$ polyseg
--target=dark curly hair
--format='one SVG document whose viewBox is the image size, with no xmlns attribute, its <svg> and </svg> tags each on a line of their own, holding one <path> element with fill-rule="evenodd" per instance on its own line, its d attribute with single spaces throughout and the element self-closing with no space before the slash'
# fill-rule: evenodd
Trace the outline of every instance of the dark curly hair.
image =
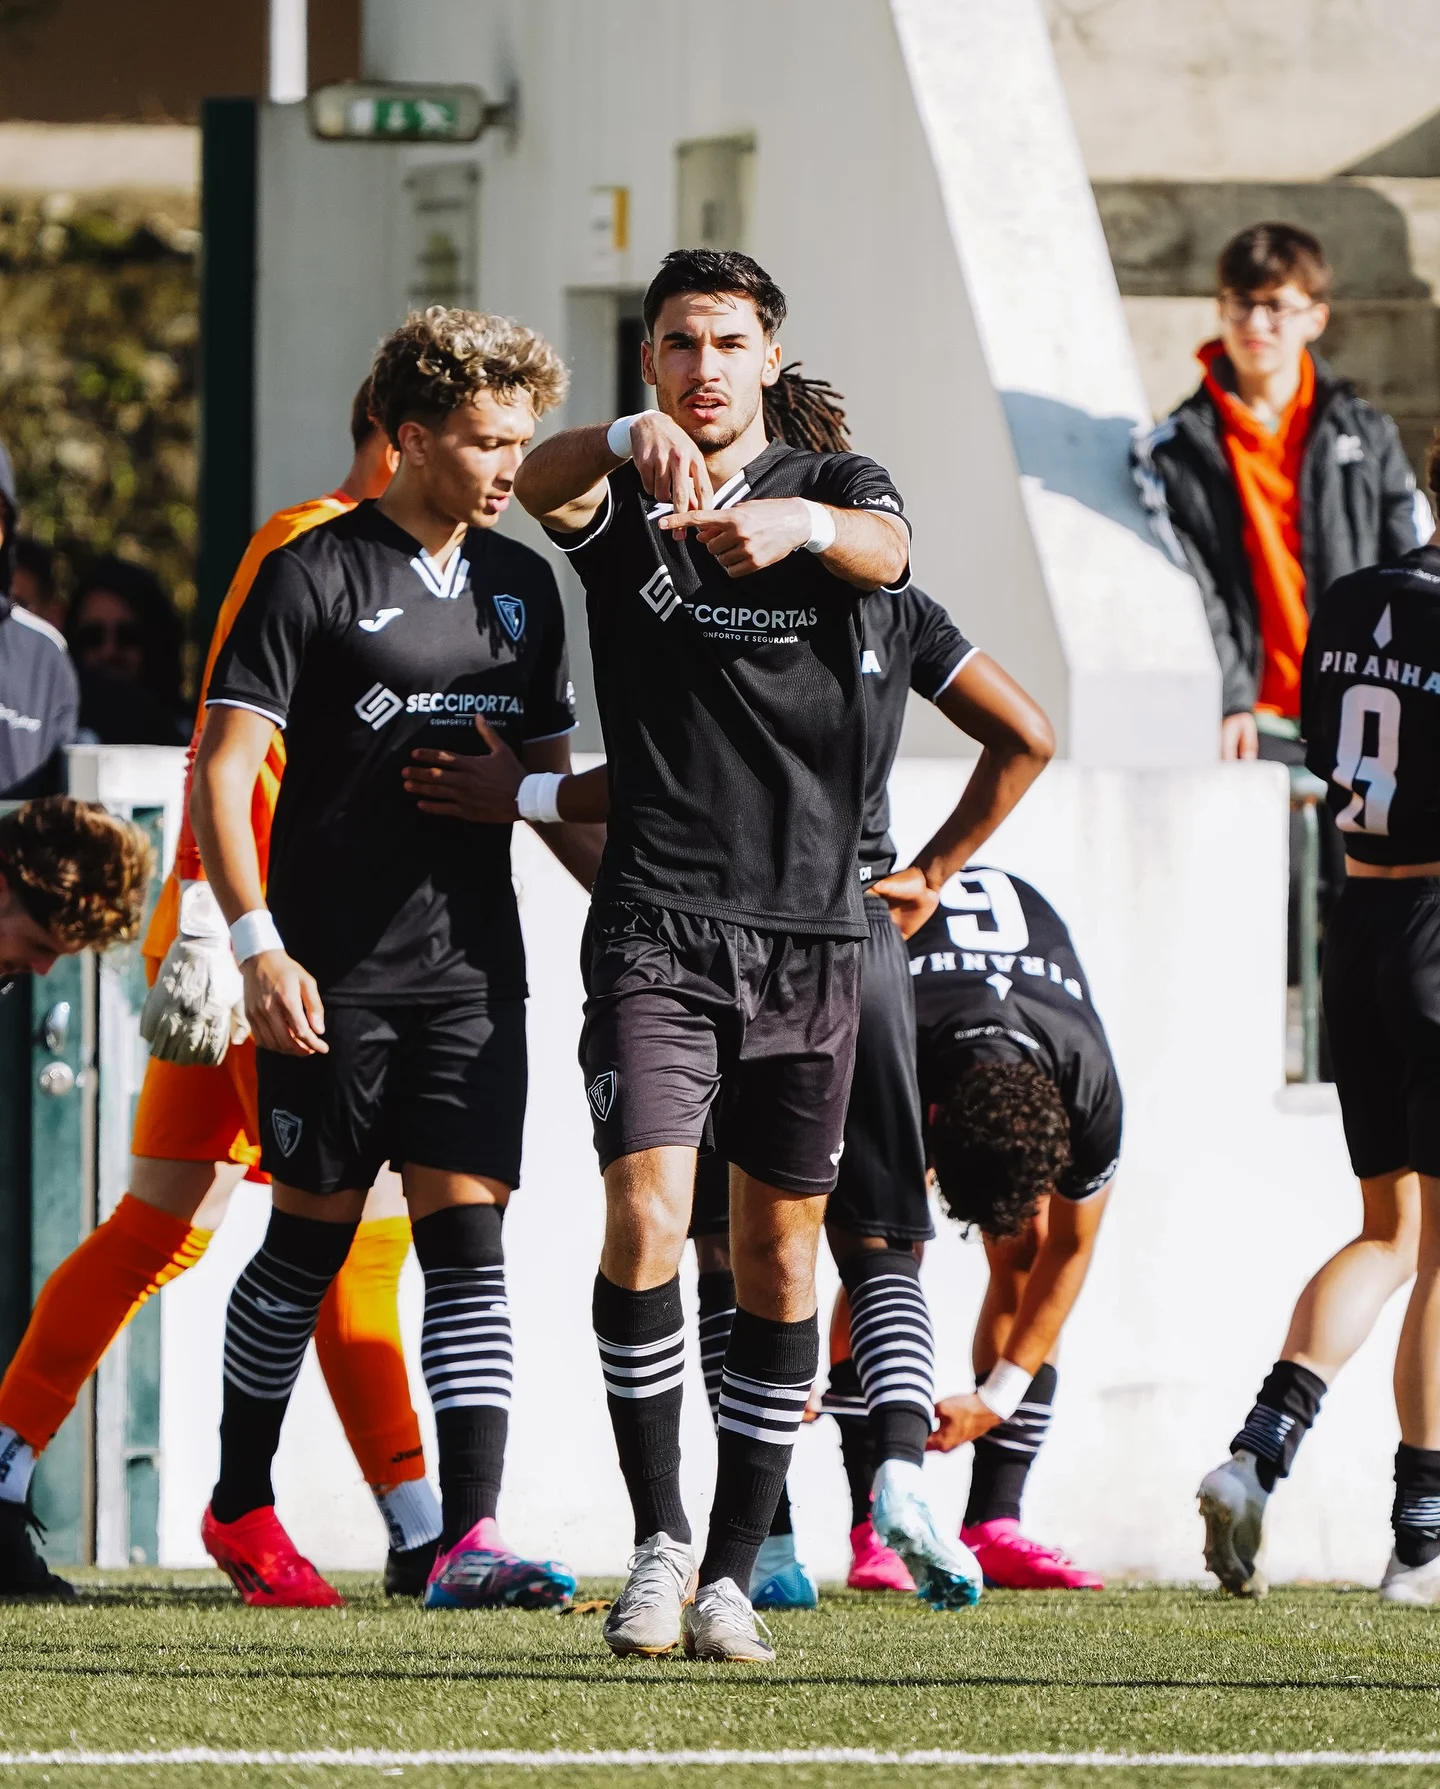
<svg viewBox="0 0 1440 1789">
<path fill-rule="evenodd" d="M 31 919 L 70 949 L 99 948 L 134 939 L 139 933 L 146 895 L 154 870 L 154 854 L 147 836 L 134 824 L 113 815 L 101 806 L 58 795 L 28 801 L 0 818 L 0 865 L 19 903 Z"/>
<path fill-rule="evenodd" d="M 762 399 L 766 434 L 792 447 L 823 453 L 849 452 L 851 448 L 842 397 L 826 380 L 804 378 L 798 371 L 802 363 L 797 361 L 783 368 L 775 385 L 763 388 Z"/>
<path fill-rule="evenodd" d="M 436 305 L 414 313 L 380 345 L 370 375 L 370 411 L 397 447 L 400 424 L 413 420 L 433 426 L 487 389 L 510 403 L 520 391 L 529 395 L 537 416 L 564 401 L 569 375 L 557 351 L 540 335 L 510 318 Z"/>
<path fill-rule="evenodd" d="M 1069 1117 L 1053 1079 L 1029 1062 L 984 1060 L 965 1068 L 932 1119 L 930 1146 L 941 1197 L 950 1215 L 960 1223 L 977 1225 L 986 1235 L 999 1238 L 1020 1235 L 1034 1215 L 1041 1197 L 1054 1191 L 1072 1160 Z"/>
</svg>

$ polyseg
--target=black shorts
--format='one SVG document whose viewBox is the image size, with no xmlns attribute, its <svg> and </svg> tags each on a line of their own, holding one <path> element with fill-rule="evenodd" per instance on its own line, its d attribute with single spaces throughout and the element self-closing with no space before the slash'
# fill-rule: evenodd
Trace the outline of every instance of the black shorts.
<svg viewBox="0 0 1440 1789">
<path fill-rule="evenodd" d="M 908 952 L 885 904 L 876 896 L 864 902 L 871 929 L 862 946 L 861 994 L 854 1073 L 844 1130 L 844 1148 L 826 1220 L 863 1236 L 881 1236 L 900 1242 L 931 1239 L 935 1233 L 928 1195 L 920 1097 L 916 1073 L 914 1002 Z M 724 1234 L 728 1229 L 728 1165 L 722 1150 L 699 1158 L 690 1236 Z"/>
<path fill-rule="evenodd" d="M 385 1160 L 496 1180 L 513 1189 L 519 1182 L 527 1083 L 525 1002 L 518 999 L 372 1008 L 330 1005 L 326 1010 L 327 1054 L 303 1057 L 256 1050 L 263 1168 L 278 1182 L 319 1194 L 370 1186 Z"/>
<path fill-rule="evenodd" d="M 1407 1168 L 1440 1177 L 1440 879 L 1393 880 L 1351 878 L 1340 893 L 1325 930 L 1323 1000 L 1346 1138 L 1355 1175 L 1365 1179 Z"/>
<path fill-rule="evenodd" d="M 725 1154 L 753 1178 L 801 1196 L 828 1194 L 835 1181 L 855 1047 L 861 947 L 858 941 L 806 937 L 765 931 L 643 903 L 607 902 L 592 909 L 581 948 L 587 997 L 579 1053 L 602 1171 L 620 1156 L 664 1145 L 701 1147 L 712 1105 Z"/>
</svg>

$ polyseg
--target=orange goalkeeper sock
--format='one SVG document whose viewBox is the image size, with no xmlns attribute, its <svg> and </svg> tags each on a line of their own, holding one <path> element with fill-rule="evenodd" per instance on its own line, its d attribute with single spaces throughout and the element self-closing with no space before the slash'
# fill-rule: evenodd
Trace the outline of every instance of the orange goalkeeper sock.
<svg viewBox="0 0 1440 1789">
<path fill-rule="evenodd" d="M 373 1487 L 423 1478 L 425 1472 L 421 1434 L 411 1399 L 398 1316 L 398 1281 L 412 1241 L 409 1218 L 399 1216 L 361 1222 L 344 1264 L 324 1297 L 315 1334 L 317 1354 L 329 1391 L 363 1475 Z"/>
<path fill-rule="evenodd" d="M 18 1349 L 0 1385 L 0 1424 L 14 1429 L 37 1453 L 47 1444 L 72 1409 L 85 1382 L 117 1334 L 151 1294 L 200 1260 L 212 1234 L 126 1194 L 111 1216 L 99 1226 L 52 1273 L 42 1289 Z"/>
</svg>

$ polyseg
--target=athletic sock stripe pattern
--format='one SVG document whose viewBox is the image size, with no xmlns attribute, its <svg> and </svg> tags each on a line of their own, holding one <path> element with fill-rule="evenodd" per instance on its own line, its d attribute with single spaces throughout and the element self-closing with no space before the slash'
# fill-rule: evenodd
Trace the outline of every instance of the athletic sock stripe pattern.
<svg viewBox="0 0 1440 1789">
<path fill-rule="evenodd" d="M 613 1397 L 632 1401 L 652 1398 L 682 1386 L 684 1377 L 684 1333 L 682 1327 L 670 1335 L 642 1344 L 618 1344 L 596 1335 L 606 1390 Z"/>
<path fill-rule="evenodd" d="M 934 1407 L 934 1339 L 928 1309 L 917 1277 L 902 1273 L 877 1273 L 850 1288 L 852 1353 L 869 1412 L 887 1403 L 917 1406 L 929 1417 Z"/>
<path fill-rule="evenodd" d="M 262 1246 L 237 1279 L 229 1302 L 225 1332 L 224 1377 L 229 1384 L 260 1400 L 285 1400 L 290 1396 L 316 1325 L 320 1307 L 333 1276 L 309 1271 L 279 1258 Z"/>
<path fill-rule="evenodd" d="M 1284 1455 L 1286 1441 L 1299 1420 L 1295 1416 L 1258 1403 L 1253 1408 L 1242 1429 L 1232 1444 L 1232 1451 L 1248 1451 L 1259 1458 L 1278 1463 Z"/>
<path fill-rule="evenodd" d="M 513 1381 L 513 1343 L 503 1264 L 485 1266 L 430 1268 L 425 1274 L 426 1292 L 421 1344 L 421 1367 L 434 1411 L 486 1406 L 509 1411 Z"/>
<path fill-rule="evenodd" d="M 708 1313 L 700 1318 L 698 1326 L 700 1358 L 706 1393 L 713 1420 L 718 1420 L 724 1360 L 735 1315 L 735 1305 Z"/>
<path fill-rule="evenodd" d="M 1422 1530 L 1440 1530 L 1440 1495 L 1408 1490 L 1398 1492 L 1395 1500 L 1393 1518 L 1395 1525 Z"/>
<path fill-rule="evenodd" d="M 801 1424 L 810 1387 L 774 1384 L 738 1375 L 727 1368 L 723 1373 L 719 1401 L 718 1428 L 785 1448 L 792 1444 Z"/>
<path fill-rule="evenodd" d="M 1052 1405 L 1047 1403 L 1022 1402 L 1011 1417 L 979 1438 L 989 1445 L 998 1446 L 1012 1452 L 1030 1457 L 1035 1455 L 1045 1440 L 1051 1423 Z"/>
</svg>

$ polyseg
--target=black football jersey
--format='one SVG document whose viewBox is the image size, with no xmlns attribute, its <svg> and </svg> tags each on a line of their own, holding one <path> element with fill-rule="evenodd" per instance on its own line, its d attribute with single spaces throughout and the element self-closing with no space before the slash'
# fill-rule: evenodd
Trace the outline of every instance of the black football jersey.
<svg viewBox="0 0 1440 1789">
<path fill-rule="evenodd" d="M 1335 582 L 1322 598 L 1313 615 L 1302 667 L 1302 731 L 1307 742 L 1306 766 L 1327 784 L 1327 801 L 1348 855 L 1362 862 L 1385 865 L 1440 861 L 1440 548 L 1422 547 L 1387 565 L 1368 568 Z"/>
<path fill-rule="evenodd" d="M 895 864 L 895 850 L 889 831 L 888 780 L 899 748 L 909 689 L 933 702 L 976 650 L 937 602 L 912 584 L 901 591 L 879 593 L 863 605 L 861 667 L 866 703 L 868 737 L 865 804 L 859 852 L 861 885 L 886 876 Z"/>
<path fill-rule="evenodd" d="M 470 529 L 442 572 L 413 539 L 370 502 L 303 535 L 266 557 L 213 670 L 207 705 L 237 705 L 265 714 L 285 729 L 287 760 L 271 836 L 267 899 L 288 952 L 315 976 L 326 1001 L 356 1004 L 524 996 L 524 955 L 510 872 L 510 830 L 422 814 L 402 785 L 402 771 L 417 745 L 474 755 L 485 750 L 473 723 L 482 714 L 512 748 L 570 731 L 574 724 L 561 603 L 552 572 L 538 553 L 491 530 Z"/>
<path fill-rule="evenodd" d="M 1109 1044 L 1065 924 L 1050 904 L 1028 883 L 1001 870 L 980 867 L 959 872 L 944 885 L 936 913 L 908 942 L 917 1024 L 917 1058 L 922 1100 L 926 1108 L 945 1099 L 960 1064 L 979 1059 L 1028 1060 L 1055 1080 L 1071 1121 L 1072 1165 L 1059 1191 L 1070 1199 L 1082 1199 L 1100 1190 L 1114 1174 L 1121 1147 L 1123 1103 Z"/>
<path fill-rule="evenodd" d="M 655 525 L 671 508 L 650 499 L 629 462 L 610 475 L 602 507 L 584 532 L 553 536 L 585 583 L 591 648 L 610 782 L 608 839 L 595 891 L 596 900 L 638 900 L 764 929 L 842 938 L 868 935 L 855 868 L 866 789 L 866 722 L 860 663 L 860 613 L 868 599 L 804 550 L 745 578 L 732 579 L 693 535 L 680 540 Z M 837 507 L 874 507 L 902 517 L 902 502 L 885 470 L 860 454 L 811 454 L 774 442 L 714 494 L 716 509 L 748 500 L 801 496 Z"/>
</svg>

